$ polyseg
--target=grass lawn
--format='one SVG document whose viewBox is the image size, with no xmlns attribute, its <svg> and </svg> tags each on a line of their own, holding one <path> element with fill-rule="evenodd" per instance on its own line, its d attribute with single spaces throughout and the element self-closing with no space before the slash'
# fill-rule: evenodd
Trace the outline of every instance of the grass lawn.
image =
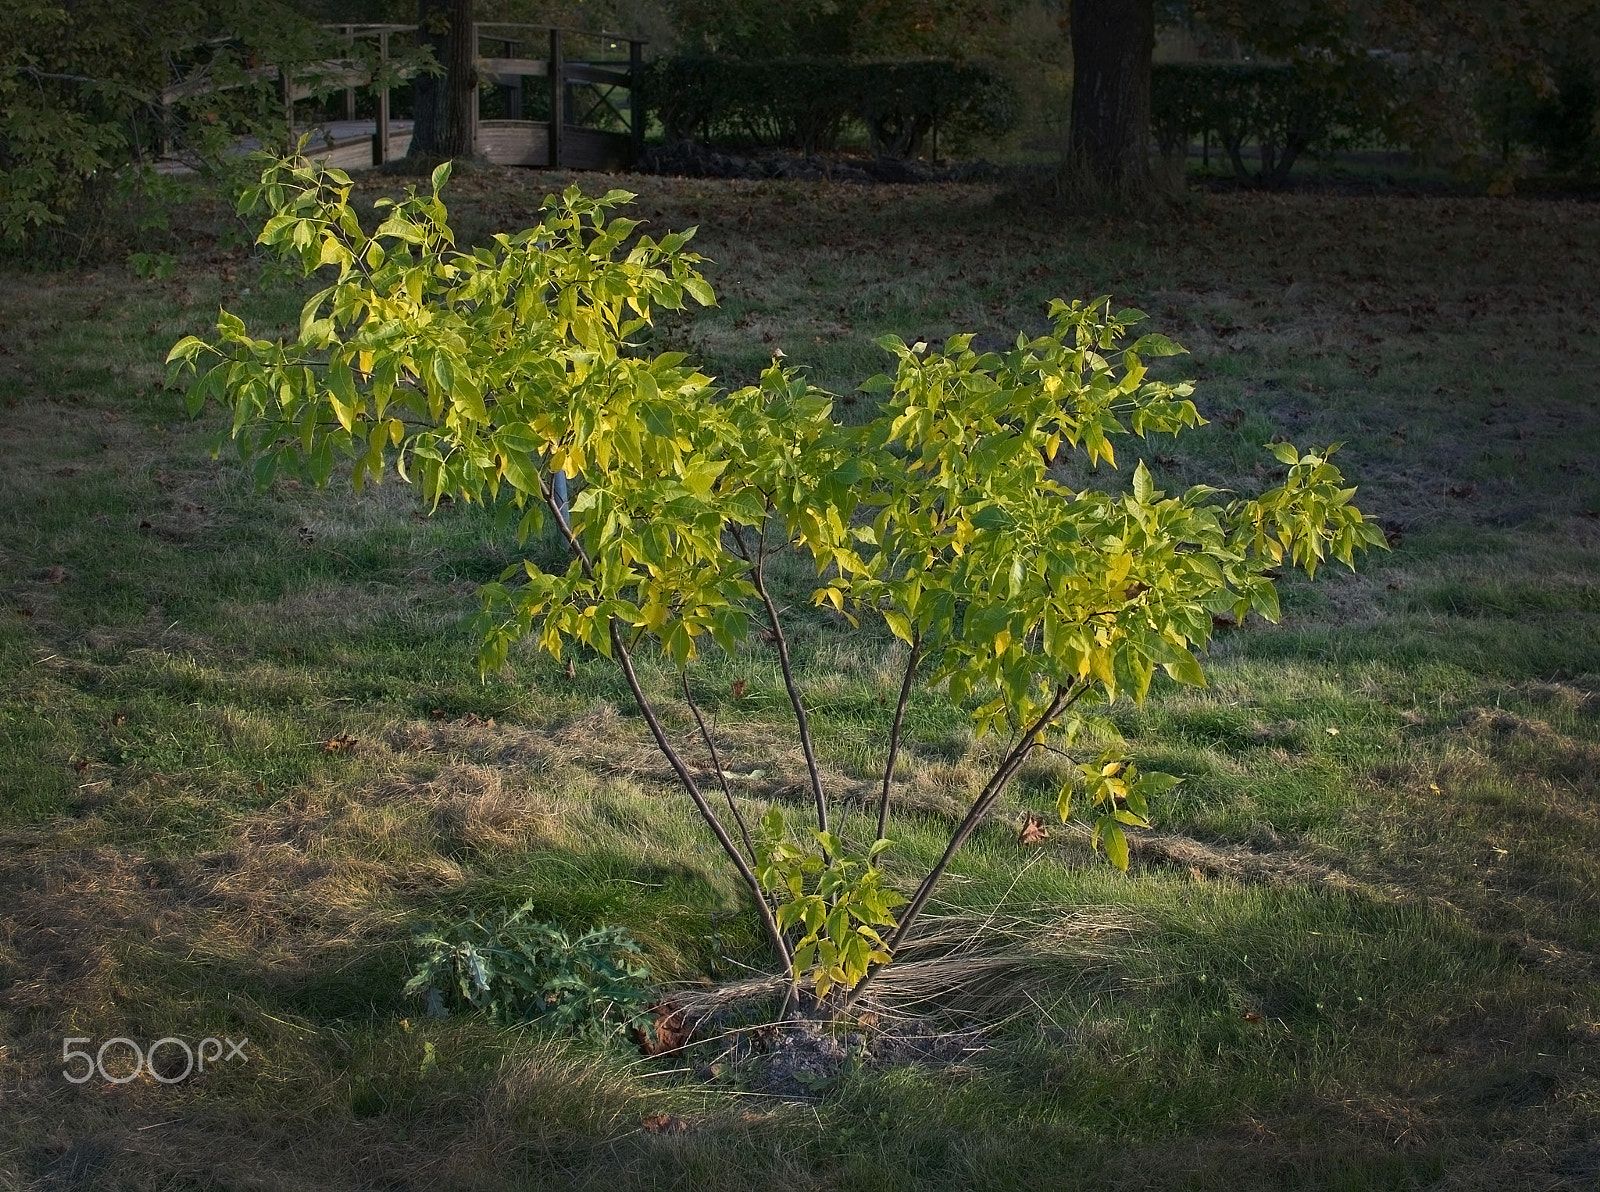
<svg viewBox="0 0 1600 1192">
<path fill-rule="evenodd" d="M 897 187 L 586 177 L 584 188 L 628 187 L 655 231 L 695 224 L 722 306 L 661 328 L 728 383 L 748 383 L 778 348 L 861 415 L 855 384 L 886 365 L 872 339 L 1040 330 L 1047 299 L 1111 293 L 1194 353 L 1178 361 L 1209 424 L 1188 437 L 1140 445 L 1161 486 L 1266 487 L 1269 438 L 1348 443 L 1339 461 L 1395 547 L 1360 568 L 1284 583 L 1284 620 L 1221 633 L 1203 691 L 1167 685 L 1113 715 L 1141 763 L 1183 776 L 1124 876 L 1091 859 L 1082 832 L 1024 846 L 1016 830 L 1030 808 L 1048 813 L 1059 769 L 1032 766 L 941 887 L 943 933 L 1004 954 L 991 966 L 956 966 L 919 1012 L 987 1028 L 985 1049 L 958 1066 L 848 1072 L 805 1102 L 766 1096 L 653 1059 L 464 1018 L 430 1019 L 403 996 L 410 924 L 523 902 L 568 927 L 627 926 L 663 982 L 722 983 L 768 964 L 755 923 L 607 663 L 581 656 L 570 670 L 527 651 L 481 683 L 465 624 L 477 587 L 515 559 L 513 538 L 484 510 L 450 505 L 431 517 L 396 483 L 356 496 L 278 481 L 265 494 L 216 442 L 227 426 L 216 409 L 191 422 L 162 382 L 165 351 L 227 306 L 267 333 L 296 319 L 302 291 L 221 238 L 229 218 L 203 205 L 184 216 L 175 277 L 145 281 L 122 269 L 0 276 L 0 1188 L 694 1188 L 1595 1188 L 1600 1164 L 1600 207 L 1553 200 L 1212 194 L 1164 224 L 1068 220 L 983 184 Z M 827 777 L 847 809 L 879 757 L 899 683 L 893 640 L 817 616 L 795 642 Z M 756 797 L 779 797 L 799 774 L 774 654 L 759 643 L 696 672 L 730 771 L 764 771 Z M 930 699 L 913 703 L 899 797 L 906 877 L 973 792 L 991 745 Z M 66 1081 L 63 1040 L 248 1038 L 245 1055 L 182 1080 Z M 491 172 L 455 179 L 447 198 L 468 230 L 524 227 L 559 175 Z M 667 668 L 645 673 L 697 756 Z M 1067 483 L 1126 484 L 1124 470 L 1065 474 Z M 808 577 L 793 571 L 788 598 L 803 606 Z"/>
</svg>

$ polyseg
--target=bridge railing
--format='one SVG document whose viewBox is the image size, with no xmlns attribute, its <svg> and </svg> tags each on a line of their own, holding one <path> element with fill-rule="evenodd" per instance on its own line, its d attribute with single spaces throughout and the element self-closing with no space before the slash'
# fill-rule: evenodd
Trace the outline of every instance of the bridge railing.
<svg viewBox="0 0 1600 1192">
<path fill-rule="evenodd" d="M 499 164 L 582 169 L 614 169 L 629 166 L 642 147 L 646 116 L 639 96 L 645 41 L 617 34 L 514 23 L 476 22 L 471 33 L 479 85 L 472 111 L 475 152 Z M 347 25 L 331 26 L 351 42 L 361 39 L 376 48 L 376 71 L 355 59 L 326 61 L 298 73 L 280 70 L 280 86 L 290 127 L 294 129 L 293 103 L 345 82 L 343 112 L 346 122 L 357 120 L 358 93 L 365 89 L 374 95 L 373 131 L 327 130 L 319 156 L 344 169 L 383 164 L 406 154 L 411 129 L 397 126 L 391 111 L 392 38 L 415 36 L 415 25 Z"/>
</svg>

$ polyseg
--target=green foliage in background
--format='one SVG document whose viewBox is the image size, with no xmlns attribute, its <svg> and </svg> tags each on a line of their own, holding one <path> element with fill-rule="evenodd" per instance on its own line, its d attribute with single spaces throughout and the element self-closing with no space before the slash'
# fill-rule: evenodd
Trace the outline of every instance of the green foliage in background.
<svg viewBox="0 0 1600 1192">
<path fill-rule="evenodd" d="M 1157 379 L 1146 362 L 1183 352 L 1161 334 L 1132 334 L 1144 314 L 1099 300 L 1051 303 L 1049 333 L 981 354 L 960 334 L 937 351 L 888 336 L 879 341 L 896 367 L 861 386 L 881 399 L 879 416 L 857 427 L 833 419 L 833 398 L 775 360 L 756 384 L 725 393 L 676 352 L 649 355 L 634 344 L 658 309 L 715 301 L 680 233 L 654 241 L 611 211 L 632 196 L 585 197 L 575 188 L 546 200 L 539 226 L 467 252 L 455 250 L 436 170 L 431 194 L 395 202 L 370 236 L 349 205 L 349 178 L 296 160 L 271 163 L 243 206 L 268 213 L 260 239 L 311 273 L 328 268 L 333 283 L 307 299 L 293 341 L 260 340 L 224 311 L 215 343 L 185 336 L 168 356 L 197 412 L 212 397 L 234 409 L 233 433 L 263 484 L 288 467 L 324 483 L 345 462 L 357 487 L 393 467 L 435 504 L 444 497 L 502 505 L 526 540 L 552 517 L 570 562 L 550 570 L 530 558 L 482 588 L 482 666 L 497 671 L 523 636 L 554 656 L 581 646 L 614 660 L 662 753 L 743 882 L 782 965 L 822 989 L 860 984 L 903 943 L 948 865 L 1037 749 L 1073 750 L 1094 705 L 1145 697 L 1159 670 L 1181 684 L 1204 685 L 1200 659 L 1218 614 L 1278 616 L 1277 569 L 1353 558 L 1384 538 L 1356 509 L 1331 454 L 1274 443 L 1283 483 L 1260 496 L 1223 502 L 1204 484 L 1169 497 L 1140 463 L 1127 493 L 1067 488 L 1050 471 L 1063 450 L 1115 467 L 1117 438 L 1176 433 L 1200 423 L 1188 383 Z M 874 623 L 904 644 L 904 678 L 884 757 L 875 835 L 856 843 L 835 827 L 813 740 L 768 565 L 793 551 L 810 560 L 817 576 L 812 603 L 853 624 Z M 693 699 L 687 672 L 708 647 L 733 653 L 756 625 L 776 646 L 813 803 L 810 839 L 785 840 L 766 806 L 759 847 Z M 1007 743 L 987 782 L 893 920 L 873 861 L 887 849 L 891 792 L 906 708 L 914 687 L 943 697 Z M 667 730 L 634 660 L 653 645 L 676 671 L 727 806 L 721 811 Z M 1115 787 L 1105 759 L 1088 796 L 1102 811 L 1094 840 L 1125 867 L 1122 823 L 1143 823 L 1153 786 Z M 554 473 L 578 478 L 570 508 L 555 498 Z"/>
<path fill-rule="evenodd" d="M 360 63 L 364 48 L 345 44 L 286 2 L 97 0 L 62 6 L 32 0 L 0 0 L 5 36 L 0 43 L 0 243 L 29 244 L 41 253 L 82 259 L 163 225 L 173 186 L 151 168 L 158 157 L 173 158 L 232 187 L 247 180 L 247 165 L 234 148 L 241 136 L 280 146 L 287 134 L 281 72 L 301 85 L 334 87 L 331 70 Z"/>
<path fill-rule="evenodd" d="M 1165 156 L 1182 155 L 1191 144 L 1208 135 L 1226 152 L 1238 179 L 1276 187 L 1284 186 L 1295 163 L 1308 152 L 1325 153 L 1353 146 L 1379 143 L 1386 139 L 1397 94 L 1393 76 L 1384 62 L 1373 60 L 1338 68 L 1327 62 L 1276 64 L 1217 62 L 1160 62 L 1152 67 L 1152 122 L 1154 138 Z M 1241 151 L 1249 143 L 1260 147 L 1259 169 L 1252 178 Z"/>
<path fill-rule="evenodd" d="M 668 140 L 800 148 L 806 151 L 834 149 L 844 129 L 854 121 L 864 127 L 874 154 L 914 158 L 931 128 L 953 137 L 1000 136 L 1011 129 L 1017 120 L 1017 96 L 1005 75 L 990 65 L 947 61 L 855 62 L 837 58 L 792 57 L 751 59 L 693 54 L 662 56 L 648 66 L 646 97 Z"/>
<path fill-rule="evenodd" d="M 440 1017 L 454 1010 L 482 1010 L 497 1024 L 536 1023 L 560 1032 L 602 1039 L 645 1021 L 651 999 L 648 968 L 637 961 L 642 949 L 623 928 L 599 926 L 573 938 L 556 924 L 530 920 L 531 902 L 513 910 L 503 910 L 480 918 L 469 917 L 448 926 L 424 925 L 413 932 L 413 945 L 421 954 L 403 993 L 424 999 L 428 1014 Z"/>
</svg>

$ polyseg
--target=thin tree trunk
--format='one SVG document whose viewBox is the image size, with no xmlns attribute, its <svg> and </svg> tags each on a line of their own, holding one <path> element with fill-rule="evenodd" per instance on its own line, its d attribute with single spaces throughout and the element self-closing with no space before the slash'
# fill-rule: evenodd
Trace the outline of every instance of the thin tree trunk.
<svg viewBox="0 0 1600 1192">
<path fill-rule="evenodd" d="M 472 157 L 474 150 L 474 110 L 477 89 L 472 0 L 419 0 L 419 27 L 422 43 L 431 48 L 446 72 L 442 75 L 419 75 L 414 82 L 414 127 L 408 158 L 430 163 L 441 160 Z"/>
<path fill-rule="evenodd" d="M 1149 162 L 1151 103 L 1151 66 L 1154 43 L 1154 0 L 1071 0 L 1071 32 L 1074 70 L 1070 145 L 1073 167 L 1086 172 L 1086 183 L 1132 196 L 1148 194 L 1154 187 Z"/>
</svg>

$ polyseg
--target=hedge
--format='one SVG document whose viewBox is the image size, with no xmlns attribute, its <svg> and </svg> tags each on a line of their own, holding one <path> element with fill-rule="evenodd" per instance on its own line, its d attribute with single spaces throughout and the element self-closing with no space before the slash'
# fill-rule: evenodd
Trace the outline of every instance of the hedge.
<svg viewBox="0 0 1600 1192">
<path fill-rule="evenodd" d="M 1245 143 L 1260 144 L 1260 169 L 1254 180 L 1271 187 L 1284 184 L 1295 161 L 1310 149 L 1319 152 L 1384 140 L 1396 91 L 1389 69 L 1379 60 L 1337 66 L 1194 62 L 1155 64 L 1152 74 L 1152 132 L 1164 156 L 1184 154 L 1189 144 L 1209 133 L 1227 153 L 1240 181 L 1252 180 L 1241 155 Z"/>
<path fill-rule="evenodd" d="M 943 61 L 865 62 L 816 58 L 779 58 L 755 61 L 699 55 L 679 55 L 660 58 L 648 66 L 644 84 L 646 104 L 659 121 L 668 141 L 794 148 L 808 153 L 836 148 L 843 130 L 854 122 L 864 126 L 873 154 L 903 159 L 918 156 L 929 132 L 936 128 L 958 135 L 1002 135 L 1016 123 L 1016 96 L 1008 79 L 990 66 Z"/>
</svg>

